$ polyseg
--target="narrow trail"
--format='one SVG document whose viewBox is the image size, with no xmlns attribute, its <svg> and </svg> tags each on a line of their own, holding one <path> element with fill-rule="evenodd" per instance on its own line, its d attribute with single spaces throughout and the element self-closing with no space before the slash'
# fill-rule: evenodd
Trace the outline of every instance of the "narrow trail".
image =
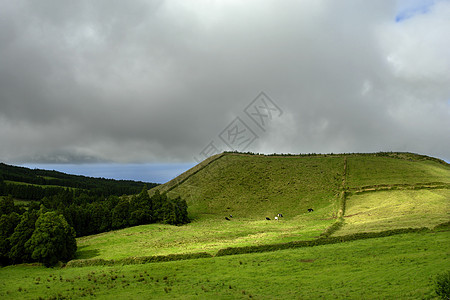
<svg viewBox="0 0 450 300">
<path fill-rule="evenodd" d="M 339 193 L 339 205 L 337 215 L 337 220 L 323 232 L 320 234 L 319 238 L 327 238 L 337 231 L 343 226 L 345 221 L 344 218 L 346 204 L 347 190 L 346 192 L 347 186 L 347 174 L 348 170 L 347 165 L 347 157 L 344 157 L 343 165 L 343 171 L 341 179 L 341 185 Z"/>
<path fill-rule="evenodd" d="M 347 157 L 344 157 L 344 168 L 342 176 L 342 181 L 339 199 L 339 208 L 338 213 L 337 215 L 338 219 L 342 219 L 345 213 L 346 199 L 346 193 L 347 169 Z"/>
</svg>

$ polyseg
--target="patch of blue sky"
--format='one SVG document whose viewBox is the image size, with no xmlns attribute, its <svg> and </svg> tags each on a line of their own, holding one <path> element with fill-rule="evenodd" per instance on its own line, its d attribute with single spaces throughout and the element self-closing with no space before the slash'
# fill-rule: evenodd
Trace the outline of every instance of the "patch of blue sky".
<svg viewBox="0 0 450 300">
<path fill-rule="evenodd" d="M 431 9 L 434 4 L 440 1 L 449 1 L 447 0 L 399 0 L 398 3 L 398 11 L 395 20 L 398 23 L 404 21 L 413 17 L 417 15 L 424 14 L 428 13 Z"/>
<path fill-rule="evenodd" d="M 193 162 L 191 163 L 172 163 L 168 164 L 160 163 L 130 164 L 104 163 L 98 164 L 22 164 L 22 166 L 33 169 L 35 168 L 49 170 L 54 170 L 70 174 L 121 180 L 131 180 L 156 183 L 164 183 L 174 178 L 197 164 Z"/>
</svg>

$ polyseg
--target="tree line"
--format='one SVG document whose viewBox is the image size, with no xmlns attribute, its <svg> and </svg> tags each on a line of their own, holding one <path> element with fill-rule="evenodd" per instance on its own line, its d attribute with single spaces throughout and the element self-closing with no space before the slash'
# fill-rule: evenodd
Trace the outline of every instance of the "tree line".
<svg viewBox="0 0 450 300">
<path fill-rule="evenodd" d="M 0 162 L 0 195 L 5 195 L 12 194 L 14 197 L 26 200 L 38 200 L 50 193 L 54 195 L 59 193 L 57 186 L 64 188 L 69 187 L 82 190 L 86 193 L 105 196 L 114 195 L 120 196 L 124 195 L 137 194 L 146 184 L 149 189 L 159 185 L 155 183 L 148 183 L 139 181 L 125 180 L 119 180 L 100 178 L 96 178 L 78 175 L 73 175 L 55 171 L 36 169 L 32 169 L 4 164 Z M 41 186 L 26 185 L 27 187 L 21 187 L 17 188 L 15 184 L 6 183 L 5 181 L 18 182 L 32 184 Z"/>
<path fill-rule="evenodd" d="M 188 223 L 187 203 L 179 197 L 174 199 L 168 198 L 166 194 L 155 193 L 152 197 L 149 196 L 146 185 L 138 195 L 120 197 L 113 195 L 106 198 L 87 194 L 76 194 L 72 189 L 65 189 L 56 195 L 44 197 L 39 201 L 31 201 L 28 206 L 15 205 L 12 196 L 0 197 L 0 264 L 4 265 L 28 262 L 40 262 L 46 265 L 53 265 L 59 261 L 66 261 L 73 259 L 77 248 L 75 237 L 89 235 L 127 227 L 158 222 L 167 224 L 178 225 Z"/>
</svg>

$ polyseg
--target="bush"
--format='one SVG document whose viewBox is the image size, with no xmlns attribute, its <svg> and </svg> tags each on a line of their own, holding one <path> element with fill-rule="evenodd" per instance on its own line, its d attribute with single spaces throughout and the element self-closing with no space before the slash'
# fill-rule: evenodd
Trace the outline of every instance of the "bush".
<svg viewBox="0 0 450 300">
<path fill-rule="evenodd" d="M 437 275 L 435 283 L 435 291 L 438 296 L 442 299 L 450 299 L 450 271 L 447 271 L 447 272 Z"/>
</svg>

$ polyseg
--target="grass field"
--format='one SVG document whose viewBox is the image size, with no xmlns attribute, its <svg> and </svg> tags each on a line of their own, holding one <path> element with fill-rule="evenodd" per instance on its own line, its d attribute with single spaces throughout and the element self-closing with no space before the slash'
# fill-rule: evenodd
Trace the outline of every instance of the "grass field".
<svg viewBox="0 0 450 300">
<path fill-rule="evenodd" d="M 79 238 L 77 258 L 119 259 L 134 256 L 144 256 L 204 252 L 212 254 L 223 248 L 288 242 L 298 240 L 309 240 L 317 238 L 325 229 L 335 222 L 338 209 L 338 194 L 341 187 L 344 165 L 344 156 L 294 157 L 274 157 L 227 154 L 211 159 L 212 163 L 203 163 L 181 179 L 182 183 L 177 186 L 176 180 L 171 182 L 169 195 L 173 197 L 180 195 L 187 200 L 192 223 L 179 227 L 157 224 L 145 225 L 107 233 Z M 345 225 L 334 235 L 343 235 L 364 231 L 380 231 L 397 228 L 433 226 L 450 220 L 450 197 L 448 189 L 432 190 L 381 191 L 353 195 L 347 199 L 345 219 Z M 347 180 L 360 170 L 355 167 L 365 169 L 364 159 L 370 165 L 376 166 L 376 161 L 389 170 L 379 169 L 377 173 L 393 174 L 389 183 L 397 183 L 396 178 L 413 169 L 414 163 L 418 163 L 417 176 L 426 182 L 436 181 L 434 175 L 422 175 L 423 163 L 437 169 L 441 180 L 450 173 L 444 166 L 432 161 L 413 162 L 391 158 L 349 155 L 348 160 Z M 377 182 L 364 179 L 359 182 L 365 186 Z M 277 221 L 272 220 L 279 211 L 285 216 Z M 309 207 L 315 208 L 313 213 L 306 212 Z M 373 168 L 368 168 L 368 174 L 374 173 Z M 231 222 L 224 219 L 231 214 Z M 156 189 L 168 189 L 163 185 Z M 400 182 L 415 183 L 415 180 Z M 265 220 L 267 215 L 272 221 Z"/>
<path fill-rule="evenodd" d="M 361 156 L 356 155 L 348 157 L 348 168 L 347 185 L 351 188 L 375 185 L 394 184 L 410 184 L 436 182 L 450 183 L 450 167 L 430 160 L 418 161 L 414 161 L 385 157 L 381 157 Z"/>
<path fill-rule="evenodd" d="M 316 238 L 329 226 L 333 223 L 338 207 L 338 191 L 343 169 L 343 157 L 272 157 L 237 155 L 228 154 L 218 159 L 197 173 L 189 177 L 179 186 L 167 193 L 172 197 L 181 196 L 188 201 L 188 211 L 193 223 L 178 227 L 154 224 L 125 229 L 120 231 L 85 237 L 78 239 L 80 249 L 78 258 L 93 258 L 114 259 L 132 256 L 141 256 L 201 252 L 215 253 L 221 248 L 286 242 L 297 240 L 308 240 Z M 284 217 L 277 221 L 273 221 L 277 213 L 282 213 Z M 314 207 L 314 213 L 306 212 L 309 207 Z M 234 216 L 229 222 L 224 219 L 230 215 Z M 266 217 L 272 219 L 267 222 Z"/>
<path fill-rule="evenodd" d="M 160 224 L 143 225 L 77 239 L 78 246 L 77 259 L 121 259 L 130 257 L 205 252 L 214 255 L 222 248 L 272 244 L 314 239 L 335 222 L 340 205 L 339 195 L 345 190 L 350 191 L 345 202 L 344 224 L 334 235 L 344 235 L 361 232 L 374 232 L 407 227 L 432 227 L 450 220 L 450 189 L 446 188 L 450 181 L 450 166 L 412 154 L 383 157 L 371 155 L 273 156 L 222 154 L 209 159 L 168 183 L 154 188 L 166 192 L 172 197 L 180 196 L 187 200 L 192 223 L 178 227 Z M 413 233 L 334 244 L 270 252 L 133 265 L 125 265 L 48 269 L 37 266 L 11 266 L 0 269 L 0 298 L 10 299 L 25 298 L 71 298 L 88 297 L 130 299 L 152 298 L 157 299 L 279 299 L 435 299 L 433 280 L 437 274 L 450 269 L 450 231 L 439 232 Z M 404 185 L 401 190 L 376 190 L 381 185 L 388 186 Z M 441 183 L 440 188 L 426 189 L 416 184 Z M 375 190 L 371 192 L 354 192 L 368 187 Z M 273 220 L 277 213 L 285 215 L 278 221 Z M 344 174 L 345 157 L 348 168 Z M 233 214 L 230 222 L 224 219 Z M 308 213 L 307 208 L 313 208 L 314 212 Z"/>
<path fill-rule="evenodd" d="M 310 240 L 319 236 L 328 226 L 332 224 L 333 220 L 316 220 L 309 214 L 288 220 L 273 221 L 259 220 L 242 220 L 234 217 L 231 222 L 224 219 L 208 219 L 191 223 L 180 227 L 158 224 L 144 225 L 107 233 L 79 238 L 77 242 L 79 249 L 76 257 L 82 259 L 89 258 L 117 259 L 135 256 L 168 255 L 166 254 L 205 252 L 214 254 L 220 249 L 233 246 L 233 247 L 288 242 L 296 240 Z"/>
<path fill-rule="evenodd" d="M 66 188 L 71 190 L 75 190 L 76 188 L 71 187 L 67 187 L 55 185 L 45 185 L 35 184 L 23 182 L 15 181 L 5 180 L 4 182 L 7 184 L 23 185 L 34 186 L 44 188 Z"/>
<path fill-rule="evenodd" d="M 437 274 L 450 269 L 449 232 L 409 234 L 329 245 L 272 252 L 139 265 L 50 269 L 42 267 L 12 266 L 0 269 L 0 299 L 21 299 L 78 297 L 109 299 L 113 297 L 117 299 L 245 299 L 253 298 L 262 299 L 435 299 L 433 280 Z"/>
<path fill-rule="evenodd" d="M 346 204 L 345 225 L 334 235 L 345 235 L 357 232 L 368 232 L 381 231 L 389 229 L 416 227 L 432 227 L 450 220 L 450 190 L 446 189 L 441 189 L 431 190 L 423 189 L 421 190 L 382 191 L 358 194 L 348 198 Z"/>
<path fill-rule="evenodd" d="M 313 207 L 318 209 L 327 207 L 328 211 L 323 215 L 330 215 L 334 212 L 343 166 L 343 157 L 280 157 L 252 156 L 228 154 L 208 165 L 201 171 L 191 176 L 180 185 L 172 189 L 167 195 L 174 197 L 179 195 L 188 201 L 190 216 L 195 219 L 200 215 L 221 215 L 226 216 L 230 214 L 246 218 L 263 218 L 267 216 L 271 217 L 280 212 L 288 217 L 293 217 L 305 212 L 308 208 Z"/>
</svg>

